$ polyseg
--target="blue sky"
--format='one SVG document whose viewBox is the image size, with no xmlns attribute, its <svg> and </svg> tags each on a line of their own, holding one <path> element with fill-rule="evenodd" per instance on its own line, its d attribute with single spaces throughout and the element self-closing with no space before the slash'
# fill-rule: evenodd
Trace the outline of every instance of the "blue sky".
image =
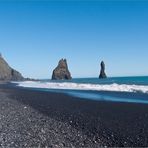
<svg viewBox="0 0 148 148">
<path fill-rule="evenodd" d="M 7 60 L 10 65 L 21 72 L 25 77 L 42 78 L 50 78 L 53 70 L 61 58 L 66 58 L 73 77 L 98 77 L 99 73 L 99 64 L 102 59 L 106 64 L 106 72 L 108 76 L 120 76 L 143 75 L 148 75 L 148 1 L 95 1 L 86 1 L 22 1 L 21 2 L 15 1 L 9 2 L 11 1 L 4 2 L 0 1 L 0 51 L 5 59 Z"/>
</svg>

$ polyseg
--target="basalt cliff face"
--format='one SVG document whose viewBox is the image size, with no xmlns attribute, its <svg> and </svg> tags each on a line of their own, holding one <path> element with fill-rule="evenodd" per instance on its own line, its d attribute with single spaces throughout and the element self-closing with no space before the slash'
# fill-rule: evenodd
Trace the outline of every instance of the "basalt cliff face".
<svg viewBox="0 0 148 148">
<path fill-rule="evenodd" d="M 72 79 L 71 74 L 68 69 L 67 60 L 65 59 L 61 59 L 59 62 L 57 67 L 53 70 L 52 79 L 53 80 L 67 80 Z"/>
<path fill-rule="evenodd" d="M 23 76 L 20 74 L 22 73 L 20 73 L 9 66 L 8 64 L 0 54 L 0 80 L 3 81 L 1 80 L 6 81 L 17 81 L 24 80 Z"/>
<path fill-rule="evenodd" d="M 105 65 L 103 61 L 101 63 L 101 68 L 99 77 L 100 79 L 107 78 L 105 71 Z"/>
</svg>

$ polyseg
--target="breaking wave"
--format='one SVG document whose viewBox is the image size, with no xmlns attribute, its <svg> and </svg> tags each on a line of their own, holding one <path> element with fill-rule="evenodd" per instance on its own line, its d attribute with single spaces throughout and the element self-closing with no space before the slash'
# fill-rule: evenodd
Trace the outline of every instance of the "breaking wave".
<svg viewBox="0 0 148 148">
<path fill-rule="evenodd" d="M 148 93 L 148 86 L 146 85 L 136 85 L 120 84 L 115 84 L 117 83 L 109 84 L 86 84 L 80 83 L 64 82 L 59 83 L 57 82 L 45 82 L 37 81 L 39 82 L 31 81 L 26 81 L 22 82 L 14 82 L 12 83 L 17 83 L 17 85 L 21 87 L 36 88 L 54 89 L 60 89 L 77 90 L 87 90 L 104 91 L 108 91 L 125 92 L 137 92 Z"/>
</svg>

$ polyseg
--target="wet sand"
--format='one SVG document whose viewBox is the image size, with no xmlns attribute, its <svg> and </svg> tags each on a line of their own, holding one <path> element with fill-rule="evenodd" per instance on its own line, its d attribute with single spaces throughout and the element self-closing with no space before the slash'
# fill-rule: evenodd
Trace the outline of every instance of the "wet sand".
<svg viewBox="0 0 148 148">
<path fill-rule="evenodd" d="M 120 147 L 124 146 L 129 147 L 141 147 L 148 146 L 148 105 L 144 104 L 122 103 L 107 102 L 95 101 L 87 100 L 69 96 L 65 94 L 59 93 L 54 93 L 23 89 L 16 88 L 10 85 L 6 84 L 0 84 L 0 146 L 9 147 L 77 147 L 98 147 L 102 146 L 115 147 Z"/>
</svg>

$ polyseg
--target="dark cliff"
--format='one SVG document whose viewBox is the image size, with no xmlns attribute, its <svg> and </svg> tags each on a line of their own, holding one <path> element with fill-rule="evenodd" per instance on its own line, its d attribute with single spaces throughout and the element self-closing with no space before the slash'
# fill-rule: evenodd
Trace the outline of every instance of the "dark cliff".
<svg viewBox="0 0 148 148">
<path fill-rule="evenodd" d="M 9 66 L 8 64 L 0 54 L 0 80 L 7 81 L 12 81 L 10 80 L 16 81 L 23 80 L 24 79 L 22 75 L 20 74 L 22 73 L 20 73 Z"/>
</svg>

